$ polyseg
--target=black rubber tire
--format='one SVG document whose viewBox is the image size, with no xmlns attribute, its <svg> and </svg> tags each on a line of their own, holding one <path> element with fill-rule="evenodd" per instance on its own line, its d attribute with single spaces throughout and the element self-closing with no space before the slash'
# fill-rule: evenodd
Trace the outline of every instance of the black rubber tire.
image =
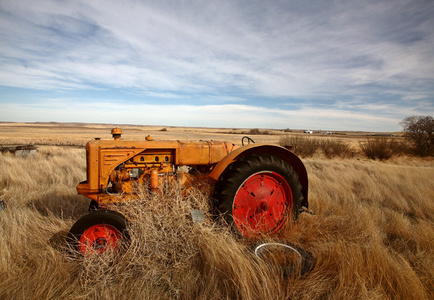
<svg viewBox="0 0 434 300">
<path fill-rule="evenodd" d="M 91 212 L 99 209 L 99 205 L 98 202 L 94 201 L 96 200 L 91 200 L 91 202 L 90 202 L 88 211 Z"/>
<path fill-rule="evenodd" d="M 283 177 L 285 181 L 289 184 L 293 197 L 292 210 L 287 212 L 287 216 L 285 222 L 290 218 L 297 220 L 303 199 L 303 196 L 301 191 L 302 187 L 298 179 L 298 175 L 288 163 L 278 157 L 266 154 L 254 154 L 242 158 L 234 162 L 223 172 L 215 186 L 213 200 L 213 206 L 216 213 L 220 213 L 225 221 L 233 228 L 236 228 L 238 232 L 247 237 L 234 223 L 233 216 L 233 209 L 235 196 L 238 190 L 246 180 L 248 178 L 255 173 L 271 171 L 276 173 Z"/>
<path fill-rule="evenodd" d="M 80 239 L 83 233 L 88 229 L 93 226 L 98 225 L 109 225 L 113 227 L 118 230 L 121 235 L 121 247 L 127 247 L 130 241 L 130 237 L 127 228 L 128 224 L 128 220 L 121 214 L 117 212 L 109 210 L 97 210 L 89 213 L 80 218 L 71 228 L 69 232 L 67 237 L 67 241 L 68 245 L 72 252 L 76 254 L 83 255 L 80 251 Z"/>
</svg>

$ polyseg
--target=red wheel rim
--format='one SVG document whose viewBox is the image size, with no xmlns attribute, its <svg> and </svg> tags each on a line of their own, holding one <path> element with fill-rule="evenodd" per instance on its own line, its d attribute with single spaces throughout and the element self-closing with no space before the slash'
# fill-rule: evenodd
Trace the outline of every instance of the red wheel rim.
<svg viewBox="0 0 434 300">
<path fill-rule="evenodd" d="M 110 249 L 113 250 L 118 250 L 120 246 L 121 238 L 121 233 L 114 227 L 110 225 L 104 224 L 99 224 L 91 227 L 86 230 L 81 236 L 79 242 L 79 251 L 85 256 L 96 254 L 101 254 L 105 252 Z"/>
<path fill-rule="evenodd" d="M 291 189 L 288 183 L 280 174 L 269 171 L 255 173 L 245 180 L 236 193 L 233 204 L 233 218 L 235 224 L 242 234 L 248 237 L 263 234 L 271 234 L 276 232 L 282 228 L 286 222 L 288 212 L 292 210 L 293 198 Z"/>
</svg>

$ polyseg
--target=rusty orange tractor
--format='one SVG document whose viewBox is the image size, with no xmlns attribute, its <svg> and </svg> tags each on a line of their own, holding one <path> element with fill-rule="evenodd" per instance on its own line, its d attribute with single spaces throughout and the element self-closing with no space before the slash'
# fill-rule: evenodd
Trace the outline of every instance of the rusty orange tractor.
<svg viewBox="0 0 434 300">
<path fill-rule="evenodd" d="M 277 233 L 285 226 L 290 218 L 296 219 L 301 210 L 308 207 L 308 180 L 305 167 L 301 160 L 286 147 L 275 145 L 250 143 L 240 146 L 227 142 L 207 141 L 155 141 L 149 135 L 144 141 L 130 141 L 121 139 L 122 130 L 118 128 L 112 129 L 113 140 L 94 139 L 86 144 L 87 180 L 80 183 L 77 188 L 78 193 L 91 199 L 90 213 L 79 219 L 71 228 L 68 238 L 71 247 L 82 255 L 103 253 L 108 249 L 117 249 L 125 240 L 129 239 L 126 219 L 122 214 L 104 208 L 108 204 L 130 201 L 137 198 L 136 185 L 144 186 L 156 191 L 164 183 L 177 181 L 187 188 L 199 177 L 207 179 L 213 188 L 211 206 L 228 224 L 232 225 L 241 235 L 250 238 Z"/>
</svg>

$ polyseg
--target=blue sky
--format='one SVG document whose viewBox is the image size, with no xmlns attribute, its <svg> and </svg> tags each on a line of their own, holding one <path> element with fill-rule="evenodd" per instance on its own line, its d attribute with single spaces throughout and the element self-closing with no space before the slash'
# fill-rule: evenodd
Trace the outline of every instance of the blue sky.
<svg viewBox="0 0 434 300">
<path fill-rule="evenodd" d="M 235 0 L 225 1 L 142 1 L 136 0 L 110 1 L 0 0 L 0 121 L 32 122 L 37 121 L 77 122 L 241 128 L 275 128 L 377 131 L 400 131 L 399 122 L 408 115 L 434 115 L 434 1 L 411 0 L 341 1 L 276 1 Z"/>
</svg>

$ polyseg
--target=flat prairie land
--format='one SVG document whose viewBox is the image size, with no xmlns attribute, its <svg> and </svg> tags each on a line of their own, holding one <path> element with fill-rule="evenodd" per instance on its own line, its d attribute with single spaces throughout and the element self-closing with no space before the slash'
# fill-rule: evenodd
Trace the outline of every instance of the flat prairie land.
<svg viewBox="0 0 434 300">
<path fill-rule="evenodd" d="M 290 132 L 284 132 L 283 130 L 263 129 L 259 129 L 260 134 L 250 135 L 250 129 L 224 128 L 177 127 L 163 126 L 148 126 L 104 124 L 64 123 L 12 123 L 0 122 L 0 145 L 11 144 L 30 144 L 53 145 L 74 145 L 83 146 L 90 140 L 96 138 L 111 139 L 110 129 L 118 127 L 123 130 L 123 139 L 134 140 L 143 140 L 146 136 L 150 135 L 157 140 L 217 140 L 230 142 L 240 144 L 243 136 L 250 136 L 256 143 L 270 143 L 277 144 L 280 138 L 287 135 L 298 135 L 324 139 L 331 138 L 344 140 L 350 143 L 356 144 L 362 139 L 379 133 L 367 132 L 336 132 L 332 135 L 318 133 L 312 134 L 306 134 L 301 130 L 294 130 Z M 394 133 L 399 140 L 401 133 Z"/>
<path fill-rule="evenodd" d="M 65 236 L 74 222 L 88 210 L 89 200 L 77 194 L 75 188 L 79 182 L 86 179 L 85 143 L 96 137 L 110 139 L 112 125 L 86 124 L 46 124 L 0 123 L 0 145 L 37 144 L 40 151 L 34 156 L 22 157 L 0 153 L 0 198 L 4 204 L 0 211 L 0 299 L 434 299 L 434 160 L 409 157 L 399 157 L 382 162 L 361 157 L 328 159 L 320 155 L 303 159 L 309 178 L 309 208 L 314 214 L 303 213 L 277 236 L 269 240 L 290 243 L 313 254 L 309 262 L 311 270 L 302 274 L 268 264 L 254 256 L 253 250 L 260 241 L 251 241 L 239 238 L 226 227 L 215 222 L 211 212 L 209 200 L 200 190 L 194 189 L 186 196 L 179 186 L 168 187 L 158 194 L 143 191 L 140 200 L 111 208 L 125 214 L 131 222 L 131 245 L 118 255 L 107 253 L 100 257 L 74 258 L 67 253 Z M 155 139 L 222 140 L 240 144 L 242 136 L 248 135 L 259 143 L 277 143 L 283 134 L 299 134 L 268 130 L 267 134 L 251 136 L 248 129 L 185 128 L 160 126 L 122 126 L 124 139 L 138 140 L 150 135 Z M 346 139 L 356 144 L 366 133 L 346 133 L 326 138 Z M 192 223 L 190 213 L 194 208 L 207 211 L 204 223 Z"/>
</svg>

